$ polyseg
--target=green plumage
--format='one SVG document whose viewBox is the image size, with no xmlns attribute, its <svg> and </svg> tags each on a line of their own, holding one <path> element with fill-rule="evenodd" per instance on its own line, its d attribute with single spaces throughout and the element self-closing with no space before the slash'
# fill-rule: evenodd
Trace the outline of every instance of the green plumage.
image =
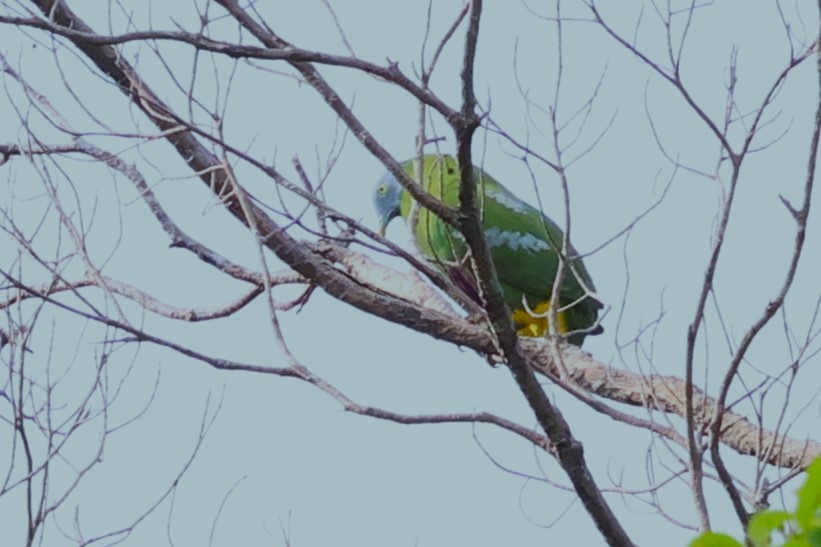
<svg viewBox="0 0 821 547">
<path fill-rule="evenodd" d="M 485 234 L 506 302 L 522 335 L 541 336 L 546 330 L 546 320 L 527 312 L 522 299 L 535 315 L 545 315 L 559 263 L 559 256 L 556 250 L 562 247 L 563 230 L 538 210 L 519 199 L 500 183 L 483 171 L 473 167 L 478 187 L 477 197 Z M 460 233 L 426 209 L 419 206 L 414 238 L 422 253 L 452 277 L 457 284 L 478 299 L 475 280 L 466 259 L 467 247 Z M 594 286 L 581 260 L 577 259 L 570 264 L 575 273 L 566 268 L 559 296 L 560 307 L 568 309 L 559 314 L 557 325 L 558 332 L 585 330 L 595 325 L 601 304 L 588 295 L 583 286 L 594 292 Z M 425 190 L 448 205 L 458 208 L 460 180 L 457 161 L 453 157 L 429 155 L 424 157 L 422 182 Z M 384 225 L 398 213 L 408 222 L 414 200 L 406 191 L 397 188 L 398 210 L 387 211 L 384 203 L 380 203 L 380 185 L 390 184 L 390 176 L 383 179 L 377 187 L 376 203 Z M 572 343 L 580 346 L 585 336 L 602 330 L 598 328 L 591 333 L 577 333 L 567 338 Z M 404 170 L 414 179 L 414 160 L 403 163 Z M 570 247 L 565 254 L 574 255 L 575 251 Z"/>
</svg>

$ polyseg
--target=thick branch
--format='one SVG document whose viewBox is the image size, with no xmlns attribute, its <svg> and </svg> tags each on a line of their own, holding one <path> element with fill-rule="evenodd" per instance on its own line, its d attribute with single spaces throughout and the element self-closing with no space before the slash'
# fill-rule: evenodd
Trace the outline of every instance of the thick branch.
<svg viewBox="0 0 821 547">
<path fill-rule="evenodd" d="M 645 375 L 615 368 L 596 360 L 590 355 L 575 347 L 565 346 L 562 351 L 563 361 L 574 382 L 589 392 L 612 401 L 676 415 L 682 418 L 686 418 L 685 382 L 682 378 L 666 375 Z M 739 414 L 724 409 L 722 421 L 724 425 L 719 433 L 721 443 L 741 454 L 754 456 L 771 465 L 786 468 L 805 469 L 815 457 L 821 456 L 821 443 L 810 439 L 802 440 L 780 435 L 754 424 Z M 520 345 L 536 370 L 548 376 L 559 376 L 559 369 L 548 354 L 548 342 L 534 339 L 521 340 Z M 696 431 L 706 431 L 715 420 L 716 399 L 708 396 L 695 386 L 693 392 L 695 413 L 693 418 Z"/>
<path fill-rule="evenodd" d="M 407 298 L 416 298 L 415 280 L 410 280 L 403 274 L 367 259 L 358 260 L 354 251 L 342 249 L 347 258 L 335 257 L 349 265 L 358 262 L 356 276 L 348 279 L 348 294 L 357 296 L 360 289 L 371 293 L 370 299 L 377 302 L 396 302 L 396 308 L 383 308 L 380 317 L 456 345 L 467 347 L 484 354 L 494 351 L 492 340 L 486 330 L 468 321 L 411 303 Z M 648 376 L 619 369 L 598 361 L 580 349 L 566 345 L 561 347 L 564 366 L 575 385 L 606 400 L 685 417 L 684 380 L 678 377 L 657 375 Z M 805 469 L 815 457 L 821 456 L 821 443 L 808 439 L 803 440 L 775 434 L 752 423 L 742 416 L 725 410 L 720 436 L 722 444 L 741 454 L 755 457 L 767 464 L 788 469 Z M 560 377 L 560 370 L 552 357 L 548 340 L 522 339 L 519 346 L 524 357 L 537 372 L 549 378 Z M 698 402 L 695 420 L 699 430 L 706 431 L 713 418 L 715 400 L 696 388 L 695 397 Z M 46 290 L 24 285 L 7 273 L 0 271 L 8 284 L 72 313 L 79 313 L 58 300 Z M 270 366 L 234 366 L 223 360 L 215 359 L 211 365 L 226 369 L 270 373 Z M 85 317 L 128 331 L 130 327 L 110 318 L 80 313 Z M 372 282 L 381 279 L 379 293 L 366 288 L 361 284 Z M 187 353 L 178 347 L 164 344 L 197 360 L 203 360 L 202 355 Z M 665 427 L 655 432 L 679 443 Z M 145 335 L 140 339 L 156 342 L 152 337 Z M 427 322 L 416 322 L 420 316 Z M 369 272 L 362 269 L 376 269 Z"/>
<path fill-rule="evenodd" d="M 607 503 L 586 464 L 581 443 L 575 439 L 561 413 L 550 401 L 535 375 L 531 366 L 519 350 L 519 338 L 512 324 L 510 311 L 506 305 L 484 233 L 482 219 L 476 196 L 477 183 L 474 174 L 471 148 L 474 133 L 480 122 L 477 114 L 473 80 L 474 65 L 483 0 L 473 0 L 466 36 L 462 72 L 462 106 L 459 117 L 450 122 L 456 135 L 458 160 L 461 181 L 459 194 L 460 230 L 469 245 L 486 310 L 501 352 L 519 387 L 541 426 L 556 449 L 557 459 L 571 481 L 579 497 L 608 544 L 616 546 L 634 545 Z"/>
</svg>

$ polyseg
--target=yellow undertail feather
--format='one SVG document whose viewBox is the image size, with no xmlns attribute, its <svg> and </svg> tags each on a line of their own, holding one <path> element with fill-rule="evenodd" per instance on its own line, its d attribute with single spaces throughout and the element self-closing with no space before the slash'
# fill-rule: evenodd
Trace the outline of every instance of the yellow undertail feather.
<svg viewBox="0 0 821 547">
<path fill-rule="evenodd" d="M 520 336 L 533 337 L 542 337 L 546 335 L 548 331 L 548 311 L 550 308 L 550 301 L 544 301 L 538 305 L 529 312 L 525 309 L 518 309 L 513 311 L 512 318 L 517 327 L 517 331 Z M 558 312 L 556 318 L 557 322 L 556 329 L 559 333 L 565 333 L 569 331 L 567 324 L 566 312 Z"/>
</svg>

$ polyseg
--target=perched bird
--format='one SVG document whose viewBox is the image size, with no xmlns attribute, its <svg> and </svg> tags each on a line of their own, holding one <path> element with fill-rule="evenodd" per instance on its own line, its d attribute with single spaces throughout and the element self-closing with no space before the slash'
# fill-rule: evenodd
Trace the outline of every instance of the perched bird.
<svg viewBox="0 0 821 547">
<path fill-rule="evenodd" d="M 512 312 L 512 318 L 520 335 L 534 337 L 544 336 L 548 329 L 548 313 L 553 285 L 558 269 L 563 232 L 556 224 L 538 210 L 518 198 L 500 183 L 474 165 L 474 176 L 478 184 L 477 198 L 483 221 L 484 235 L 488 243 L 506 303 Z M 468 257 L 468 248 L 463 236 L 457 230 L 423 207 L 417 207 L 417 216 L 414 239 L 421 252 L 467 294 L 481 304 L 481 299 Z M 596 289 L 580 258 L 574 259 L 566 266 L 560 293 L 556 328 L 559 333 L 571 333 L 566 340 L 579 346 L 587 335 L 600 333 L 603 329 L 596 324 L 601 303 L 589 294 Z M 450 156 L 426 155 L 423 160 L 422 185 L 425 191 L 450 206 L 457 207 L 460 179 L 457 160 Z M 383 235 L 390 221 L 400 215 L 410 223 L 414 199 L 399 184 L 393 174 L 387 173 L 376 184 L 373 195 L 375 208 L 379 217 L 379 229 Z M 402 163 L 406 172 L 414 179 L 414 159 Z M 570 246 L 565 253 L 567 257 L 577 253 Z"/>
</svg>

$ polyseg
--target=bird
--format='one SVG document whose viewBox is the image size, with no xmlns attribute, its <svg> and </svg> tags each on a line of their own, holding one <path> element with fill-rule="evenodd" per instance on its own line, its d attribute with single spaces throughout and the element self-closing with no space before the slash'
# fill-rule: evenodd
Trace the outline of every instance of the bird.
<svg viewBox="0 0 821 547">
<path fill-rule="evenodd" d="M 561 258 L 558 249 L 562 249 L 563 233 L 559 226 L 539 210 L 519 198 L 484 170 L 473 166 L 477 188 L 477 201 L 482 220 L 483 231 L 499 281 L 504 299 L 512 314 L 511 318 L 520 337 L 544 337 L 549 331 L 548 321 L 552 290 Z M 379 223 L 379 233 L 384 236 L 390 222 L 400 216 L 409 224 L 415 219 L 415 229 L 409 226 L 415 243 L 422 255 L 444 273 L 471 298 L 479 304 L 483 304 L 464 236 L 455 228 L 422 206 L 413 207 L 415 200 L 399 183 L 394 175 L 388 172 L 378 180 L 373 189 L 373 200 Z M 568 257 L 558 298 L 559 308 L 556 314 L 556 330 L 571 344 L 581 346 L 586 336 L 601 333 L 603 329 L 598 320 L 599 311 L 603 306 L 596 296 L 593 281 L 575 250 L 569 244 L 563 256 Z M 422 157 L 422 189 L 448 206 L 457 207 L 459 203 L 460 174 L 457 159 L 449 155 L 428 154 Z M 401 163 L 404 171 L 413 179 L 415 158 Z"/>
</svg>

